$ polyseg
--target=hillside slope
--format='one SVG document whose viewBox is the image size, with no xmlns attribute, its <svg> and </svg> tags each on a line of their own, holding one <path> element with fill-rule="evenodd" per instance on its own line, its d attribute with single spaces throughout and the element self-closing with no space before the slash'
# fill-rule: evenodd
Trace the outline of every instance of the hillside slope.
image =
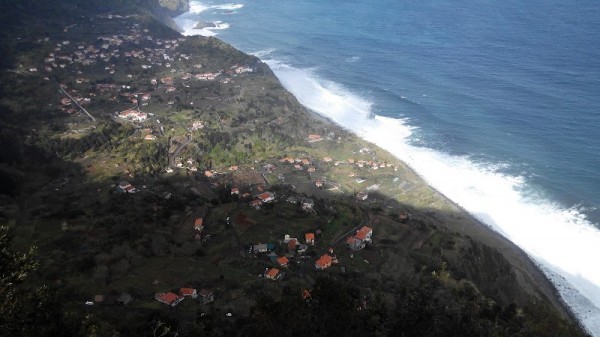
<svg viewBox="0 0 600 337">
<path fill-rule="evenodd" d="M 309 335 L 502 336 L 584 336 L 562 306 L 550 284 L 520 250 L 469 217 L 465 212 L 425 184 L 413 171 L 384 151 L 306 110 L 284 89 L 266 64 L 214 38 L 184 37 L 163 23 L 168 12 L 185 10 L 185 2 L 145 1 L 44 1 L 2 2 L 2 57 L 0 77 L 0 183 L 0 222 L 9 228 L 15 239 L 0 240 L 4 253 L 36 246 L 39 265 L 17 284 L 4 277 L 2 287 L 18 305 L 3 305 L 0 321 L 5 335 L 30 335 L 32 326 L 45 326 L 36 335 L 137 335 L 288 335 L 300 333 Z M 165 305 L 164 293 L 179 299 L 184 287 L 203 294 L 173 306 Z M 42 303 L 49 314 L 35 315 L 35 303 Z M 2 264 L 18 271 L 19 263 Z M 15 254 L 3 254 L 6 262 Z"/>
</svg>

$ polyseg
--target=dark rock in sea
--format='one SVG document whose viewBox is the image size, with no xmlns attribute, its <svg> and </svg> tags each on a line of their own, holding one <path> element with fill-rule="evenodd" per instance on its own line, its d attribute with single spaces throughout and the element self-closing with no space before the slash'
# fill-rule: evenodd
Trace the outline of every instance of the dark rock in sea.
<svg viewBox="0 0 600 337">
<path fill-rule="evenodd" d="M 211 22 L 205 22 L 199 21 L 194 27 L 194 29 L 214 28 L 218 26 L 215 23 Z"/>
</svg>

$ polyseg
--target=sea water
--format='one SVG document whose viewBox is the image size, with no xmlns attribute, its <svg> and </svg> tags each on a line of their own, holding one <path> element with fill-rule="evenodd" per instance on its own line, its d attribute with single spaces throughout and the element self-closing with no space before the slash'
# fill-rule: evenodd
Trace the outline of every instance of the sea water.
<svg viewBox="0 0 600 337">
<path fill-rule="evenodd" d="M 600 336 L 600 126 L 600 5 L 594 0 L 471 1 L 465 0 L 398 1 L 383 0 L 376 2 L 365 0 L 337 1 L 287 1 L 261 0 L 232 3 L 217 1 L 192 1 L 191 11 L 176 19 L 186 34 L 215 35 L 246 52 L 253 53 L 270 66 L 283 84 L 304 105 L 353 131 L 365 139 L 385 148 L 412 167 L 430 184 L 526 251 L 554 283 L 565 301 L 593 335 Z M 216 27 L 192 29 L 197 21 L 214 22 Z"/>
</svg>

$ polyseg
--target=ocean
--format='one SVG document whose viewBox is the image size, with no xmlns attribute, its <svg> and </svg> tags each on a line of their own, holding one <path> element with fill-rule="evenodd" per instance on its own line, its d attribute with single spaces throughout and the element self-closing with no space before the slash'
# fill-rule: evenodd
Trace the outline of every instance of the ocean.
<svg viewBox="0 0 600 337">
<path fill-rule="evenodd" d="M 327 1 L 284 1 L 263 0 L 232 3 L 216 1 L 192 1 L 191 11 L 175 19 L 188 35 L 215 35 L 239 49 L 257 56 L 271 67 L 282 83 L 304 105 L 387 150 L 408 164 L 431 185 L 526 251 L 554 283 L 565 301 L 592 335 L 600 336 L 600 6 L 596 0 L 471 1 L 463 0 L 399 1 L 382 0 L 375 3 L 367 0 Z M 199 21 L 215 23 L 214 27 L 199 30 L 192 27 Z"/>
</svg>

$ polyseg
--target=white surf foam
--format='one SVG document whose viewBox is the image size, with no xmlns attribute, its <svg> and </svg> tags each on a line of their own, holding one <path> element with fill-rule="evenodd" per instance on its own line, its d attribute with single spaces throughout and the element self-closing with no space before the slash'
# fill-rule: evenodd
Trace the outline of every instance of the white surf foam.
<svg viewBox="0 0 600 337">
<path fill-rule="evenodd" d="M 190 7 L 189 12 L 191 13 L 198 14 L 210 8 L 211 7 L 207 6 L 200 2 L 196 1 L 191 1 L 190 3 Z"/>
<path fill-rule="evenodd" d="M 269 55 L 275 51 L 277 49 L 273 48 L 269 48 L 269 49 L 260 50 L 255 52 L 250 53 L 250 54 L 259 58 L 262 58 Z"/>
<path fill-rule="evenodd" d="M 230 28 L 230 24 L 219 21 L 212 22 L 216 27 L 207 27 L 200 29 L 193 28 L 197 25 L 198 21 L 182 17 L 178 17 L 174 20 L 179 26 L 182 30 L 182 34 L 186 36 L 200 35 L 203 36 L 216 36 L 219 30 L 222 30 Z"/>
<path fill-rule="evenodd" d="M 313 70 L 298 69 L 279 62 L 266 60 L 269 65 L 285 87 L 297 97 L 301 104 L 331 119 L 337 123 L 353 131 L 366 140 L 374 143 L 389 151 L 414 169 L 430 184 L 526 251 L 553 282 L 561 295 L 583 324 L 593 335 L 600 336 L 600 269 L 597 264 L 600 257 L 600 232 L 575 208 L 570 209 L 554 203 L 539 195 L 526 194 L 527 182 L 524 177 L 507 175 L 498 171 L 499 166 L 492 164 L 478 164 L 465 157 L 458 157 L 410 144 L 410 137 L 414 129 L 404 120 L 373 115 L 371 111 L 372 104 L 367 100 L 350 92 L 339 85 L 319 78 Z"/>
<path fill-rule="evenodd" d="M 245 6 L 242 4 L 238 4 L 228 3 L 230 4 L 216 5 L 210 7 L 212 8 L 222 10 L 232 11 L 233 10 L 237 10 L 242 8 Z"/>
</svg>

